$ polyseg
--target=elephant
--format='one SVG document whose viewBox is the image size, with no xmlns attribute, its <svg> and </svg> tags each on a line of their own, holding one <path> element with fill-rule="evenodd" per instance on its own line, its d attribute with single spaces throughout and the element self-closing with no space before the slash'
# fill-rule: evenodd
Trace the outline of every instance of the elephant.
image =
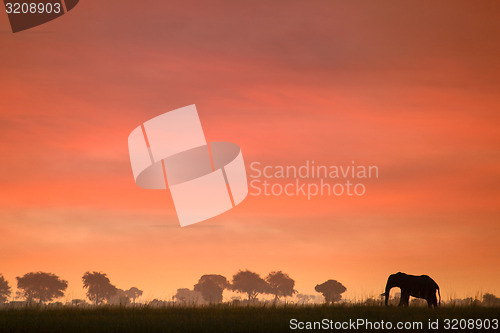
<svg viewBox="0 0 500 333">
<path fill-rule="evenodd" d="M 385 304 L 387 307 L 390 290 L 394 287 L 399 287 L 401 290 L 401 296 L 399 306 L 408 306 L 410 296 L 424 299 L 427 301 L 429 308 L 438 306 L 438 303 L 436 295 L 436 290 L 439 295 L 439 304 L 440 306 L 441 299 L 440 290 L 438 284 L 433 279 L 426 275 L 416 276 L 398 272 L 398 273 L 390 275 L 387 281 L 385 292 L 380 296 L 385 296 Z"/>
</svg>

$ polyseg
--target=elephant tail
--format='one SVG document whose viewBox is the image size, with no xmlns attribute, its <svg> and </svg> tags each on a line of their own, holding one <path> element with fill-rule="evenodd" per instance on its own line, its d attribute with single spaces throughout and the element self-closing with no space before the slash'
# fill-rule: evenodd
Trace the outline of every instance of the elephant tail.
<svg viewBox="0 0 500 333">
<path fill-rule="evenodd" d="M 439 307 L 441 303 L 441 298 L 439 286 L 438 285 L 437 290 L 439 297 Z"/>
</svg>

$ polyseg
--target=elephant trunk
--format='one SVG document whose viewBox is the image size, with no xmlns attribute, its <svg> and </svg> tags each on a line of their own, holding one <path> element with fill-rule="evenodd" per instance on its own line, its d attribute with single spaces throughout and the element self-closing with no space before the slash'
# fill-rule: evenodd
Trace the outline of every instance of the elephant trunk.
<svg viewBox="0 0 500 333">
<path fill-rule="evenodd" d="M 387 283 L 384 295 L 385 297 L 385 306 L 388 306 L 388 302 L 390 293 L 390 291 L 392 288 L 392 286 L 388 283 Z"/>
</svg>

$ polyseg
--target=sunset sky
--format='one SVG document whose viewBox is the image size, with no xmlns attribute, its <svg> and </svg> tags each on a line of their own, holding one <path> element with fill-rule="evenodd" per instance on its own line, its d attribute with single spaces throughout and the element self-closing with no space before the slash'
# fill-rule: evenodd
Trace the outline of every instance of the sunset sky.
<svg viewBox="0 0 500 333">
<path fill-rule="evenodd" d="M 281 269 L 295 279 L 298 292 L 314 294 L 314 285 L 333 278 L 348 287 L 345 297 L 352 299 L 380 295 L 390 274 L 400 271 L 415 275 L 428 274 L 440 285 L 442 298 L 475 296 L 483 292 L 500 293 L 500 1 L 485 1 L 222 1 L 84 0 L 69 13 L 42 26 L 13 35 L 5 12 L 0 13 L 0 273 L 15 287 L 15 277 L 33 271 L 50 271 L 69 281 L 68 298 L 83 298 L 81 277 L 87 270 L 106 272 L 115 285 L 126 290 L 133 285 L 145 291 L 143 299 L 170 298 L 178 288 L 192 288 L 202 274 L 231 275 L 246 267 L 263 275 Z M 324 165 L 377 165 L 380 177 L 366 181 L 366 194 L 361 197 L 280 197 L 249 196 L 234 209 L 202 223 L 181 229 L 169 191 L 142 190 L 134 182 L 127 147 L 128 134 L 143 122 L 165 112 L 195 103 L 208 141 L 228 141 L 240 145 L 247 168 L 254 161 L 267 165 L 303 165 L 308 159 Z"/>
</svg>

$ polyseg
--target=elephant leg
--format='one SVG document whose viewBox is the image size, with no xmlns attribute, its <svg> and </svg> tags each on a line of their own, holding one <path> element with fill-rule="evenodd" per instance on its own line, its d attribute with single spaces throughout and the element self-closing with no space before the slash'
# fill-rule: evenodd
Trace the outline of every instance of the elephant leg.
<svg viewBox="0 0 500 333">
<path fill-rule="evenodd" d="M 408 306 L 409 304 L 409 302 L 410 292 L 406 290 L 401 290 L 401 293 L 399 306 Z"/>
<path fill-rule="evenodd" d="M 435 293 L 431 295 L 427 298 L 428 306 L 430 309 L 433 305 L 436 309 L 437 307 L 437 298 L 435 294 Z"/>
</svg>

